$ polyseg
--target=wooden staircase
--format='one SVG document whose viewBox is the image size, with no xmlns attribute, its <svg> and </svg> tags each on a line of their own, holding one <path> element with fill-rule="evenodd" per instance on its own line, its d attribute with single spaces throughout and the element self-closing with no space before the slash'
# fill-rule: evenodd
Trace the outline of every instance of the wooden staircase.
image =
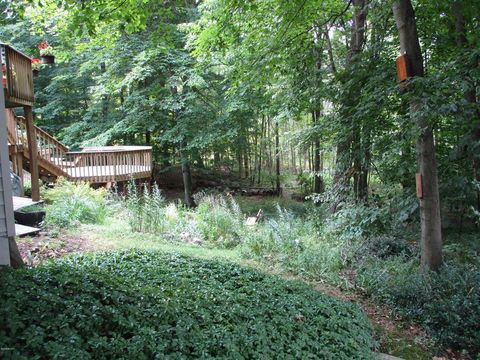
<svg viewBox="0 0 480 360">
<path fill-rule="evenodd" d="M 42 129 L 34 125 L 37 144 L 38 155 L 37 159 L 40 177 L 45 180 L 52 180 L 62 176 L 68 178 L 68 173 L 64 171 L 60 165 L 68 152 L 68 148 Z M 27 139 L 27 131 L 25 118 L 18 116 L 9 108 L 7 111 L 7 132 L 10 152 L 14 169 L 17 175 L 21 175 L 22 170 L 30 171 L 30 160 L 29 145 Z"/>
<path fill-rule="evenodd" d="M 146 179 L 151 177 L 152 165 L 152 148 L 148 146 L 116 146 L 90 147 L 77 152 L 72 152 L 63 144 L 39 127 L 33 125 L 37 151 L 37 161 L 40 178 L 47 181 L 54 181 L 59 177 L 64 177 L 71 181 L 84 181 L 96 184 L 104 184 L 125 181 L 132 179 Z M 6 109 L 8 142 L 9 142 L 9 152 L 15 173 L 21 177 L 23 169 L 30 171 L 31 162 L 27 132 L 27 124 L 25 118 L 16 115 L 12 109 Z"/>
</svg>

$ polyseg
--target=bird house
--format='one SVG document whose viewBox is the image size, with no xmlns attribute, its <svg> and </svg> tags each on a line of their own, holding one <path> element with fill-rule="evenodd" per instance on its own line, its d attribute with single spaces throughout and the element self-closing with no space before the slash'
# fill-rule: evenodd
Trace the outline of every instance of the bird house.
<svg viewBox="0 0 480 360">
<path fill-rule="evenodd" d="M 421 174 L 417 172 L 416 177 L 416 192 L 417 198 L 422 199 L 423 199 L 424 196 L 423 191 L 423 178 Z"/>
<path fill-rule="evenodd" d="M 406 81 L 409 75 L 408 68 L 408 60 L 406 54 L 403 54 L 396 58 L 396 63 L 397 77 L 399 82 L 401 83 Z"/>
</svg>

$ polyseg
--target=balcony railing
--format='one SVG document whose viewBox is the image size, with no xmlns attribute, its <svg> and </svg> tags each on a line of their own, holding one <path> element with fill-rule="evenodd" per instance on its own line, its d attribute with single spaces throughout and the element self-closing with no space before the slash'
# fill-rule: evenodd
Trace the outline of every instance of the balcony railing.
<svg viewBox="0 0 480 360">
<path fill-rule="evenodd" d="M 152 169 L 152 148 L 147 146 L 108 146 L 104 147 L 86 148 L 79 152 L 69 152 L 65 154 L 64 160 L 57 164 L 69 175 L 68 178 L 72 181 L 86 181 L 92 183 L 103 183 L 127 181 L 133 179 L 139 179 L 150 178 Z"/>
<path fill-rule="evenodd" d="M 35 126 L 35 137 L 37 144 L 39 165 L 56 177 L 62 176 L 71 181 L 78 182 L 83 181 L 93 183 L 103 183 L 127 181 L 131 179 L 143 179 L 151 177 L 152 167 L 152 148 L 148 146 L 111 146 L 87 147 L 78 152 L 73 152 L 45 131 Z M 26 123 L 24 117 L 16 116 L 13 111 L 7 110 L 7 125 L 9 142 L 20 146 L 28 154 L 28 147 Z"/>
<path fill-rule="evenodd" d="M 6 107 L 33 106 L 34 101 L 33 78 L 31 59 L 27 56 L 7 45 L 0 43 L 0 60 L 2 71 L 2 86 L 4 90 Z"/>
</svg>

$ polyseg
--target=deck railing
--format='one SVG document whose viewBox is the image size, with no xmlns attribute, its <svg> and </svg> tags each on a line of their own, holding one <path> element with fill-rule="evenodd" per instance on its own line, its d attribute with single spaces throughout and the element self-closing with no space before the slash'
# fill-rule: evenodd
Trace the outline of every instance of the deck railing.
<svg viewBox="0 0 480 360">
<path fill-rule="evenodd" d="M 72 152 L 64 145 L 39 127 L 35 127 L 36 138 L 38 151 L 38 157 L 49 165 L 53 165 L 57 176 L 64 176 L 71 181 L 84 181 L 92 183 L 105 183 L 147 178 L 151 177 L 152 165 L 152 148 L 148 146 L 118 146 L 86 147 L 82 151 Z M 15 116 L 13 112 L 9 111 L 14 116 L 7 116 L 7 126 L 10 139 L 16 138 L 16 145 L 22 145 L 26 152 L 28 152 L 28 145 L 26 129 L 26 122 L 23 117 Z"/>
<path fill-rule="evenodd" d="M 2 69 L 2 86 L 4 89 L 6 106 L 8 107 L 25 106 L 33 106 L 34 101 L 33 78 L 31 59 L 27 56 L 19 52 L 8 45 L 0 43 L 0 61 Z"/>
<path fill-rule="evenodd" d="M 78 152 L 68 152 L 62 165 L 63 170 L 69 174 L 69 178 L 74 181 L 85 181 L 93 183 L 103 183 L 125 181 L 132 179 L 150 178 L 152 169 L 152 149 L 148 146 L 109 146 L 105 147 L 86 148 Z"/>
<path fill-rule="evenodd" d="M 69 149 L 64 145 L 49 134 L 38 127 L 35 127 L 35 134 L 38 152 L 38 157 L 56 166 L 61 167 L 64 158 Z M 26 152 L 28 150 L 27 131 L 25 118 L 18 116 L 15 117 L 16 127 L 16 133 L 17 145 L 22 145 Z"/>
</svg>

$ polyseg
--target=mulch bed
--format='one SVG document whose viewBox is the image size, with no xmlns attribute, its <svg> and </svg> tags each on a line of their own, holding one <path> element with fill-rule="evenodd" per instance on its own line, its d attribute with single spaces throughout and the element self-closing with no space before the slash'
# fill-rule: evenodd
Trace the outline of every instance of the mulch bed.
<svg viewBox="0 0 480 360">
<path fill-rule="evenodd" d="M 30 266 L 36 265 L 48 259 L 56 258 L 64 256 L 70 253 L 88 251 L 87 240 L 77 236 L 68 235 L 61 234 L 56 237 L 49 236 L 46 232 L 40 232 L 36 237 L 21 239 L 23 238 L 17 239 L 17 244 L 21 255 L 26 264 Z"/>
</svg>

